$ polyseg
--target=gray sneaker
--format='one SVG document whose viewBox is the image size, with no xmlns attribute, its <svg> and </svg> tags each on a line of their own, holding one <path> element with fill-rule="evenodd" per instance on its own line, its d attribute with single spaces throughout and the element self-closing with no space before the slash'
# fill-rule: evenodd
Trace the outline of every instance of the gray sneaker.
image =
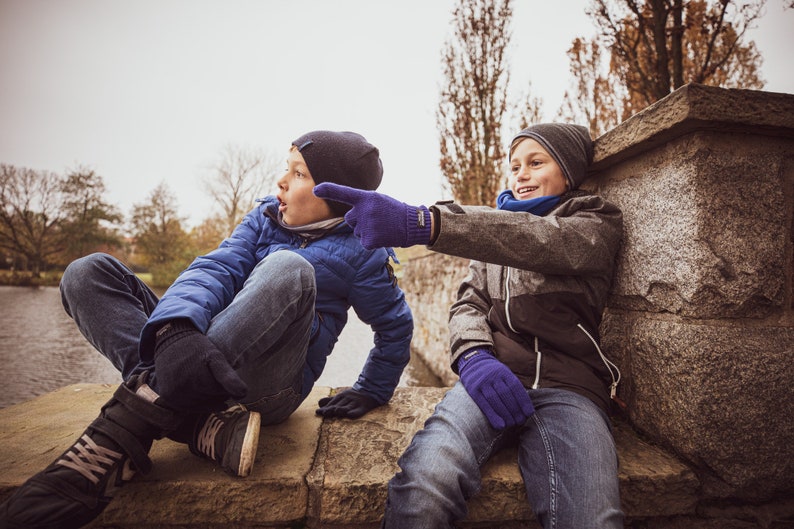
<svg viewBox="0 0 794 529">
<path fill-rule="evenodd" d="M 224 411 L 211 413 L 196 422 L 193 434 L 188 444 L 191 452 L 199 456 L 218 462 L 223 469 L 232 476 L 245 477 L 251 473 L 257 451 L 260 427 L 260 414 L 249 410 L 238 404 Z"/>
</svg>

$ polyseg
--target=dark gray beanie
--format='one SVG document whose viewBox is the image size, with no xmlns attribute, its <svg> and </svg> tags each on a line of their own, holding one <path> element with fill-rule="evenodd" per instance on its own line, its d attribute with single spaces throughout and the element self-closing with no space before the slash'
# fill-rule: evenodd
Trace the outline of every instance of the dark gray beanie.
<svg viewBox="0 0 794 529">
<path fill-rule="evenodd" d="M 376 190 L 382 179 L 383 169 L 378 149 L 367 141 L 363 136 L 353 132 L 340 132 L 320 130 L 307 133 L 292 142 L 304 158 L 315 184 L 329 182 L 365 190 Z M 340 216 L 350 209 L 349 205 L 327 200 L 333 212 Z"/>
<path fill-rule="evenodd" d="M 548 151 L 561 168 L 566 179 L 570 190 L 576 189 L 585 179 L 587 175 L 587 169 L 593 159 L 593 145 L 588 129 L 579 125 L 555 123 L 545 123 L 528 127 L 517 134 L 511 142 L 511 148 L 519 138 L 527 137 L 535 140 Z"/>
</svg>

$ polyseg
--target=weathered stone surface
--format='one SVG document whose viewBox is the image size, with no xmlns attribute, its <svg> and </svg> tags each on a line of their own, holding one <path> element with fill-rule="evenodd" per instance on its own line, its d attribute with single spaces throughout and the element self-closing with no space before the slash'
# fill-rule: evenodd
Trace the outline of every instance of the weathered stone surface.
<svg viewBox="0 0 794 529">
<path fill-rule="evenodd" d="M 675 516 L 664 518 L 659 518 L 642 522 L 641 529 L 792 529 L 794 525 L 794 498 L 788 497 L 767 503 L 752 505 L 736 505 L 731 501 L 716 503 L 703 502 L 698 509 L 698 516 Z"/>
<path fill-rule="evenodd" d="M 794 384 L 794 331 L 791 327 L 744 324 L 736 322 L 683 321 L 677 318 L 653 319 L 644 314 L 609 311 L 602 326 L 604 349 L 622 368 L 625 382 L 620 394 L 628 404 L 632 423 L 656 442 L 669 447 L 692 463 L 700 478 L 706 494 L 713 497 L 730 496 L 755 501 L 772 499 L 779 494 L 794 494 L 794 420 L 794 401 L 791 397 L 791 388 Z"/>
<path fill-rule="evenodd" d="M 315 464 L 308 478 L 310 492 L 309 511 L 309 522 L 312 527 L 339 527 L 376 526 L 381 517 L 386 498 L 386 483 L 398 469 L 396 460 L 409 443 L 414 432 L 420 428 L 446 390 L 442 388 L 419 388 L 408 391 L 399 387 L 389 404 L 374 410 L 358 420 L 327 420 L 323 425 Z"/>
<path fill-rule="evenodd" d="M 393 401 L 358 420 L 322 420 L 314 414 L 317 399 L 329 393 L 330 388 L 317 388 L 297 413 L 281 426 L 263 428 L 257 460 L 252 476 L 243 480 L 229 477 L 210 463 L 189 454 L 184 448 L 169 441 L 156 441 L 152 454 L 155 465 L 152 474 L 125 485 L 103 515 L 89 527 L 98 528 L 282 528 L 290 526 L 364 528 L 378 528 L 388 481 L 397 470 L 396 460 L 444 393 L 445 388 L 398 388 Z M 628 527 L 758 527 L 781 527 L 794 516 L 794 502 L 781 500 L 758 505 L 702 502 L 698 482 L 691 470 L 660 449 L 639 439 L 624 422 L 615 422 L 615 435 L 620 461 L 620 487 Z M 70 387 L 0 411 L 0 466 L 4 471 L 0 484 L 0 501 L 25 479 L 51 462 L 82 430 L 112 393 L 112 387 L 82 384 Z M 483 468 L 483 491 L 470 501 L 470 517 L 461 527 L 498 528 L 537 527 L 528 508 L 516 461 L 516 449 L 507 449 L 499 454 Z"/>
<path fill-rule="evenodd" d="M 317 400 L 330 392 L 329 388 L 317 388 L 291 418 L 279 425 L 263 427 L 256 462 L 251 476 L 241 480 L 227 475 L 214 464 L 190 454 L 186 447 L 167 440 L 156 441 L 150 454 L 154 468 L 149 475 L 137 478 L 120 489 L 113 501 L 91 527 L 213 526 L 218 527 L 284 527 L 304 518 L 308 501 L 308 490 L 305 479 L 314 458 L 321 421 L 314 413 Z M 97 415 L 102 404 L 110 398 L 115 388 L 106 385 L 77 384 L 0 411 L 0 468 L 5 469 L 0 478 L 0 493 L 3 499 L 25 480 L 48 465 L 68 447 Z"/>
<path fill-rule="evenodd" d="M 386 497 L 386 483 L 398 469 L 397 460 L 445 392 L 445 388 L 398 388 L 391 402 L 356 421 L 332 420 L 324 422 L 315 466 L 308 479 L 310 488 L 309 523 L 310 527 L 378 527 Z M 621 492 L 628 517 L 649 517 L 694 513 L 698 483 L 692 471 L 661 450 L 642 441 L 624 424 L 617 424 L 615 434 L 619 452 Z M 509 449 L 497 454 L 483 469 L 482 492 L 470 501 L 469 523 L 498 526 L 506 521 L 513 521 L 531 528 L 534 522 L 517 464 L 517 450 Z"/>
<path fill-rule="evenodd" d="M 697 502 L 698 480 L 689 468 L 662 450 L 640 439 L 625 422 L 615 421 L 614 435 L 619 455 L 619 475 L 621 490 L 621 500 L 624 512 L 629 519 L 638 518 L 650 518 L 694 513 Z"/>
<path fill-rule="evenodd" d="M 781 273 L 789 259 L 791 212 L 786 199 L 789 183 L 794 181 L 794 139 L 770 138 L 726 133 L 696 132 L 684 137 L 672 139 L 663 146 L 611 168 L 604 174 L 599 190 L 602 195 L 618 205 L 624 213 L 624 237 L 610 306 L 624 309 L 671 313 L 700 318 L 768 317 L 786 311 L 786 275 Z"/>
<path fill-rule="evenodd" d="M 794 130 L 794 97 L 790 94 L 738 89 L 727 89 L 694 84 L 688 84 L 635 115 L 600 137 L 594 147 L 594 162 L 590 170 L 598 172 L 619 162 L 646 152 L 675 138 L 696 130 L 738 131 L 765 136 L 786 136 L 791 138 Z"/>
</svg>

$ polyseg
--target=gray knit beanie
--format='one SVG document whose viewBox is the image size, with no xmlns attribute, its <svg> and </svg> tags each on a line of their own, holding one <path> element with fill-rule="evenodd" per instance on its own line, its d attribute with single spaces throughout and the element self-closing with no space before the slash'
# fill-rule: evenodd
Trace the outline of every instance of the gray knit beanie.
<svg viewBox="0 0 794 529">
<path fill-rule="evenodd" d="M 512 147 L 519 138 L 527 137 L 536 140 L 551 155 L 561 168 L 566 179 L 570 190 L 576 189 L 585 179 L 587 175 L 587 169 L 593 159 L 593 146 L 589 131 L 583 126 L 571 124 L 551 123 L 545 123 L 528 127 L 517 134 L 511 142 L 511 154 Z"/>
<path fill-rule="evenodd" d="M 329 182 L 365 190 L 375 190 L 381 182 L 383 171 L 378 149 L 367 141 L 363 136 L 353 132 L 340 132 L 320 130 L 307 133 L 292 142 L 304 158 L 315 184 Z M 338 202 L 326 200 L 334 213 L 340 217 L 352 207 Z"/>
</svg>

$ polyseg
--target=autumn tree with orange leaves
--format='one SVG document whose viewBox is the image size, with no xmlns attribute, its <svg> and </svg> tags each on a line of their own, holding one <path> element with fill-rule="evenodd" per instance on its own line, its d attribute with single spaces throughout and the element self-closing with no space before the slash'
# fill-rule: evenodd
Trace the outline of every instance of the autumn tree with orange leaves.
<svg viewBox="0 0 794 529">
<path fill-rule="evenodd" d="M 596 40 L 587 41 L 577 37 L 568 51 L 573 88 L 576 95 L 574 99 L 569 92 L 565 93 L 562 107 L 557 116 L 560 121 L 570 120 L 588 127 L 592 136 L 596 137 L 600 134 L 599 125 L 606 124 L 613 126 L 620 121 L 621 91 L 620 85 L 610 76 L 602 75 L 605 54 Z"/>
<path fill-rule="evenodd" d="M 503 184 L 505 155 L 502 142 L 501 127 L 508 107 L 507 88 L 509 77 L 505 52 L 510 40 L 510 24 L 512 16 L 511 0 L 460 0 L 453 11 L 453 37 L 447 41 L 442 56 L 442 66 L 446 84 L 442 89 L 436 119 L 440 142 L 440 167 L 455 200 L 463 204 L 492 205 Z"/>
<path fill-rule="evenodd" d="M 592 136 L 597 136 L 633 114 L 652 104 L 688 82 L 730 88 L 762 89 L 765 84 L 758 73 L 762 60 L 754 42 L 745 42 L 746 32 L 761 15 L 767 0 L 594 0 L 588 12 L 596 23 L 599 33 L 591 40 L 576 39 L 568 52 L 574 83 L 571 91 L 566 93 L 561 116 L 589 123 Z"/>
</svg>

